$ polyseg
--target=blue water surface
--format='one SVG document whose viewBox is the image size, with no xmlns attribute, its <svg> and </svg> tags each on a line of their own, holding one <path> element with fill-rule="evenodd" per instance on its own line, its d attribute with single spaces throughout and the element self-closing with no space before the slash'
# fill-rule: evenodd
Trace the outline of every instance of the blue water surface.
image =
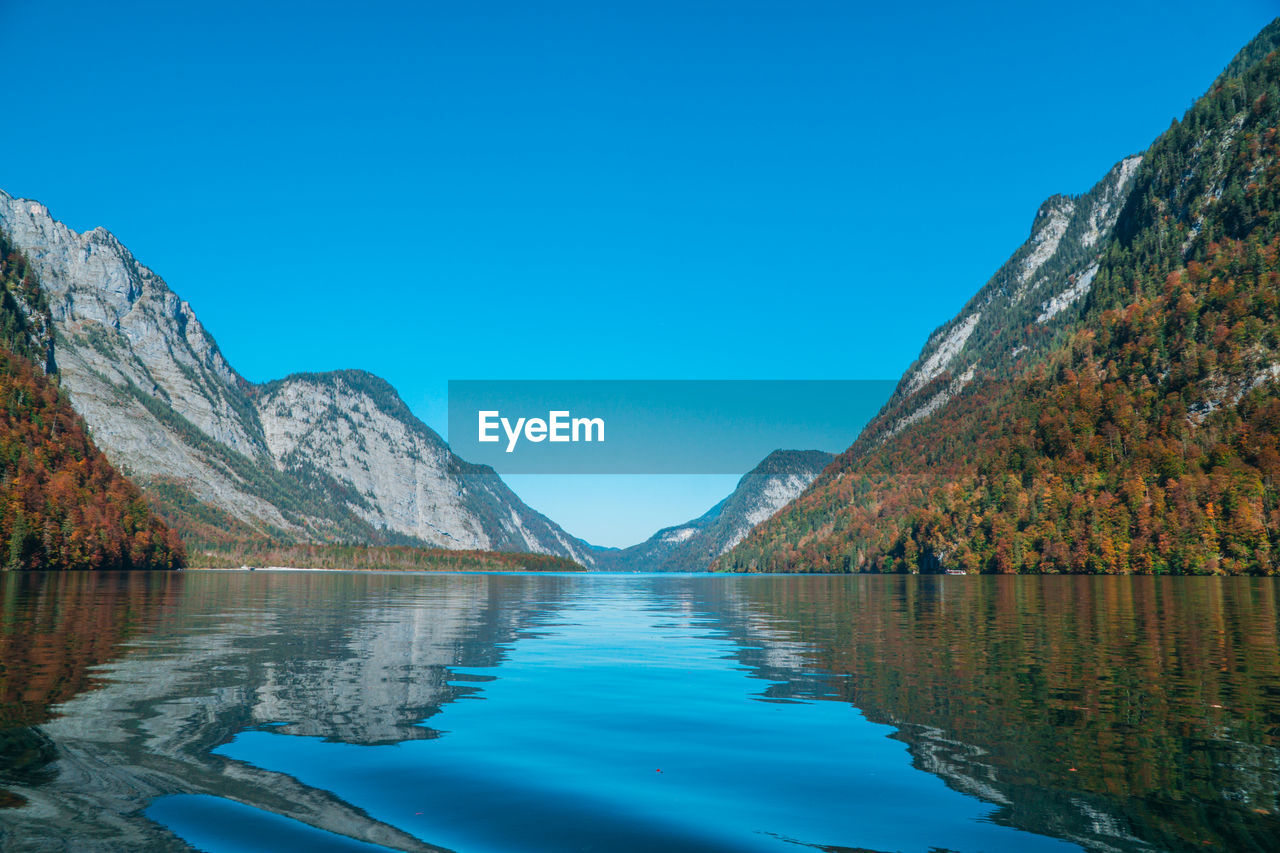
<svg viewBox="0 0 1280 853">
<path fill-rule="evenodd" d="M 741 645 L 726 637 L 717 621 L 661 596 L 662 581 L 576 578 L 570 600 L 538 623 L 536 631 L 507 643 L 497 666 L 449 670 L 458 683 L 473 688 L 429 720 L 438 737 L 372 745 L 288 734 L 273 725 L 242 731 L 215 753 L 322 788 L 380 821 L 435 845 L 458 851 L 729 851 L 863 848 L 873 850 L 1065 850 L 1075 845 L 992 823 L 993 805 L 951 789 L 937 776 L 914 767 L 905 743 L 891 738 L 893 727 L 870 722 L 855 708 L 840 702 L 768 698 L 767 686 L 736 659 Z M 179 796 L 160 799 L 147 813 L 200 850 L 244 850 L 244 838 L 225 835 L 218 822 L 202 819 L 209 803 Z M 287 837 L 270 835 L 277 847 Z"/>
<path fill-rule="evenodd" d="M 1280 578 L 749 576 L 514 573 L 448 574 L 255 571 L 155 573 L 15 573 L 0 581 L 0 850 L 309 851 L 824 851 L 830 853 L 1059 850 L 1271 853 L 1280 845 Z"/>
</svg>

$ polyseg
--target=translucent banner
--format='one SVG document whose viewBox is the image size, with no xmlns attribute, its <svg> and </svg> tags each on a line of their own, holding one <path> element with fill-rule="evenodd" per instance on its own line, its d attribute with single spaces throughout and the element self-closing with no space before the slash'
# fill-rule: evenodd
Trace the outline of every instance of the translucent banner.
<svg viewBox="0 0 1280 853">
<path fill-rule="evenodd" d="M 896 383 L 889 380 L 455 380 L 449 382 L 449 444 L 464 460 L 490 465 L 503 474 L 742 474 L 776 449 L 844 451 L 889 397 Z"/>
</svg>

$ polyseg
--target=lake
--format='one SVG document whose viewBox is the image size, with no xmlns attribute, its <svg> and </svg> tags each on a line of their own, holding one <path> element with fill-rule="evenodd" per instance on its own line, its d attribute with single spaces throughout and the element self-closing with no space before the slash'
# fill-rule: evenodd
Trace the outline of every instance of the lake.
<svg viewBox="0 0 1280 853">
<path fill-rule="evenodd" d="M 1280 583 L 1263 578 L 792 576 L 304 573 L 258 572 L 0 574 L 0 850 L 172 850 L 735 851 L 1280 850 Z"/>
</svg>

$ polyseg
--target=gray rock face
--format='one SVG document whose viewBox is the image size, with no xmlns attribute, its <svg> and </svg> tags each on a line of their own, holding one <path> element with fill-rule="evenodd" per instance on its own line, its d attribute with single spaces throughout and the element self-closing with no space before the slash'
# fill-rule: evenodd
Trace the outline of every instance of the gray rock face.
<svg viewBox="0 0 1280 853">
<path fill-rule="evenodd" d="M 705 571 L 713 560 L 740 542 L 755 528 L 800 494 L 835 457 L 823 451 L 778 451 L 772 453 L 743 477 L 730 495 L 702 516 L 685 524 L 663 529 L 644 542 L 625 549 L 599 549 L 594 560 L 597 568 L 622 571 Z"/>
<path fill-rule="evenodd" d="M 58 359 L 79 357 L 86 367 L 101 371 L 114 385 L 130 382 L 147 393 L 164 398 L 175 411 L 218 442 L 251 456 L 263 450 L 261 435 L 244 407 L 235 404 L 245 385 L 223 357 L 190 308 L 158 276 L 137 261 L 115 237 L 100 227 L 80 235 L 53 219 L 42 203 L 15 199 L 0 190 L 0 224 L 33 262 L 47 296 L 60 342 Z M 66 371 L 71 378 L 82 371 Z"/>
<path fill-rule="evenodd" d="M 589 547 L 519 501 L 490 468 L 462 462 L 435 432 L 415 418 L 388 383 L 361 370 L 298 375 L 258 387 L 253 400 L 271 456 L 280 470 L 304 473 L 313 469 L 349 488 L 348 506 L 374 529 L 395 531 L 441 547 L 525 551 L 568 556 L 586 565 L 592 563 Z"/>
<path fill-rule="evenodd" d="M 352 503 L 357 514 L 376 528 L 396 530 L 437 545 L 465 548 L 487 548 L 491 542 L 476 518 L 465 509 L 450 450 L 433 432 L 413 429 L 410 419 L 383 412 L 366 391 L 374 379 L 354 373 L 293 377 L 265 386 L 254 400 L 270 453 L 282 470 L 295 470 L 304 465 L 313 465 L 353 487 Z"/>
<path fill-rule="evenodd" d="M 298 376 L 257 388 L 236 373 L 186 301 L 101 227 L 81 234 L 52 218 L 44 204 L 0 193 L 0 226 L 29 258 L 47 295 L 54 328 L 53 354 L 64 388 L 112 463 L 134 478 L 164 506 L 196 501 L 257 532 L 296 540 L 417 541 L 443 547 L 532 551 L 589 560 L 587 548 L 522 503 L 491 470 L 460 461 L 437 435 L 415 418 L 387 383 L 360 372 Z"/>
</svg>

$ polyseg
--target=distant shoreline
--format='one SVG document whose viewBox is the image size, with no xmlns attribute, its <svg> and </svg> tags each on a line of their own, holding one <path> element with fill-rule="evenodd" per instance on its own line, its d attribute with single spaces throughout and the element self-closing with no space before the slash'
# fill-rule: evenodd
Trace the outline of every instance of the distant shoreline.
<svg viewBox="0 0 1280 853">
<path fill-rule="evenodd" d="M 542 570 L 523 567 L 499 568 L 471 568 L 449 569 L 445 568 L 429 569 L 419 568 L 369 567 L 304 567 L 282 566 L 225 567 L 203 566 L 189 566 L 178 570 L 192 572 L 235 572 L 239 573 L 260 572 L 294 572 L 299 573 L 318 572 L 401 573 L 447 574 L 529 573 L 535 574 L 583 574 L 583 571 L 549 570 Z"/>
</svg>

